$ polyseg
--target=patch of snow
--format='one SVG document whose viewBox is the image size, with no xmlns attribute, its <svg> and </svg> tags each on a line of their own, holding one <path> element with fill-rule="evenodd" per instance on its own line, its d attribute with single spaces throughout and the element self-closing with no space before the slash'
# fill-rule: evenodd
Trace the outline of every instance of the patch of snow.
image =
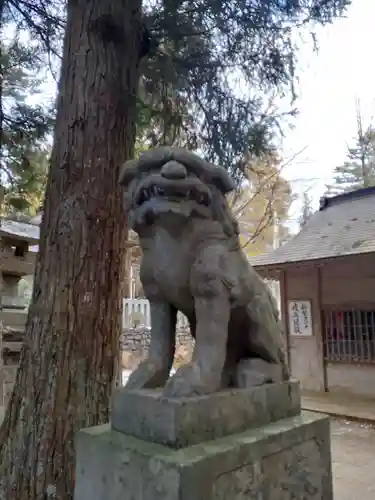
<svg viewBox="0 0 375 500">
<path fill-rule="evenodd" d="M 122 371 L 122 384 L 123 386 L 126 385 L 127 382 L 129 377 L 132 372 L 132 370 L 131 370 L 126 369 Z M 170 376 L 174 374 L 176 370 L 173 368 L 172 367 L 170 374 Z"/>
</svg>

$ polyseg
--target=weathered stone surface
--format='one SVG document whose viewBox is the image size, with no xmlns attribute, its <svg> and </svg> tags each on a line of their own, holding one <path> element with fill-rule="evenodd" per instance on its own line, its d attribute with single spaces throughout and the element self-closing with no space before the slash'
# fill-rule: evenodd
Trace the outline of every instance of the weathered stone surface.
<svg viewBox="0 0 375 500">
<path fill-rule="evenodd" d="M 325 500 L 326 496 L 322 496 L 322 460 L 320 448 L 316 438 L 298 444 L 287 450 L 283 450 L 266 457 L 249 465 L 244 466 L 219 476 L 213 484 L 213 500 L 226 500 L 230 499 L 241 500 L 258 500 L 260 492 L 263 498 L 270 500 L 289 500 L 298 499 Z"/>
<path fill-rule="evenodd" d="M 299 382 L 293 381 L 279 384 L 272 384 L 246 389 L 225 390 L 206 396 L 200 396 L 185 398 L 163 398 L 161 391 L 144 389 L 136 391 L 129 391 L 124 388 L 117 388 L 113 396 L 112 413 L 112 426 L 114 430 L 145 440 L 178 448 L 199 443 L 242 431 L 280 419 L 296 415 L 300 413 L 300 391 Z"/>
<path fill-rule="evenodd" d="M 239 388 L 253 387 L 274 382 L 274 383 L 283 381 L 283 376 L 282 367 L 278 364 L 274 364 L 268 363 L 258 357 L 253 359 L 248 359 L 240 361 L 237 366 L 236 379 L 236 383 Z"/>
<path fill-rule="evenodd" d="M 238 226 L 225 197 L 235 186 L 227 171 L 206 161 L 189 151 L 171 147 L 163 147 L 150 150 L 124 165 L 119 182 L 124 186 L 129 224 L 138 234 L 143 255 L 140 272 L 143 288 L 151 306 L 151 340 L 147 359 L 142 361 L 128 379 L 128 389 L 154 388 L 163 387 L 164 396 L 183 397 L 213 393 L 223 387 L 234 387 L 240 379 L 242 385 L 284 381 L 289 380 L 282 330 L 276 305 L 269 288 L 250 265 L 241 249 Z M 175 348 L 176 312 L 181 311 L 189 320 L 192 335 L 196 340 L 193 359 L 169 378 Z M 266 377 L 259 376 L 259 370 L 252 370 L 251 376 L 237 375 L 237 364 L 260 357 L 266 367 Z"/>
<path fill-rule="evenodd" d="M 329 419 L 316 414 L 304 412 L 300 415 L 201 444 L 177 450 L 144 441 L 116 432 L 107 425 L 81 431 L 77 438 L 77 460 L 75 500 L 290 500 L 333 500 L 331 471 Z"/>
</svg>

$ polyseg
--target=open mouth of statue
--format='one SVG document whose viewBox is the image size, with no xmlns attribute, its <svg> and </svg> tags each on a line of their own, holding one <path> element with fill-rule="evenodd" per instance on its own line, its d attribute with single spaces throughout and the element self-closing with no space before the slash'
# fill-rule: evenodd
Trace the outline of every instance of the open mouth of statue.
<svg viewBox="0 0 375 500">
<path fill-rule="evenodd" d="M 152 186 L 141 188 L 136 197 L 135 203 L 139 206 L 152 199 L 157 199 L 157 198 L 174 202 L 189 201 L 193 201 L 199 205 L 202 205 L 208 207 L 210 203 L 210 197 L 207 192 L 202 192 L 197 189 L 189 189 L 185 190 L 181 189 L 177 189 L 173 186 L 163 187 L 156 185 L 150 185 Z"/>
</svg>

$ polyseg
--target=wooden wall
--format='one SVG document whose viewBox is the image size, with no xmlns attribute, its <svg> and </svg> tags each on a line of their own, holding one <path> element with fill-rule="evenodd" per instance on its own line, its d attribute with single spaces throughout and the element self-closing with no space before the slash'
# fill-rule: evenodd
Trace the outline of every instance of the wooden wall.
<svg viewBox="0 0 375 500">
<path fill-rule="evenodd" d="M 322 310 L 333 308 L 344 309 L 348 307 L 352 308 L 369 307 L 375 309 L 375 254 L 370 254 L 333 260 L 313 265 L 290 268 L 282 273 L 284 295 L 283 299 L 285 303 L 289 300 L 311 300 L 313 327 L 313 336 L 305 338 L 289 336 L 290 352 L 290 361 L 292 374 L 301 381 L 302 388 L 306 390 L 353 393 L 375 398 L 375 365 L 357 365 L 341 363 L 324 363 L 323 358 L 322 331 Z M 289 320 L 287 316 L 288 313 L 284 305 L 283 311 L 286 327 Z"/>
<path fill-rule="evenodd" d="M 309 267 L 304 267 L 288 270 L 284 276 L 285 282 L 284 289 L 287 296 L 282 298 L 282 302 L 286 302 L 292 300 L 307 300 L 311 301 L 312 322 L 313 334 L 311 337 L 302 337 L 289 336 L 289 348 L 290 364 L 292 375 L 301 381 L 301 385 L 303 389 L 309 390 L 324 391 L 324 385 L 323 358 L 322 347 L 322 332 L 319 296 L 319 278 L 318 269 Z M 283 306 L 283 315 L 288 315 L 287 307 Z M 289 319 L 290 318 L 286 317 L 286 327 L 288 332 Z"/>
</svg>

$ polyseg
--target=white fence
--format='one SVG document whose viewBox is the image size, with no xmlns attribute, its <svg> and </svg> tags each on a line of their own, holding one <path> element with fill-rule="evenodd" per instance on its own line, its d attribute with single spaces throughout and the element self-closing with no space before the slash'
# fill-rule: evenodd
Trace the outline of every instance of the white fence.
<svg viewBox="0 0 375 500">
<path fill-rule="evenodd" d="M 150 302 L 146 299 L 131 299 L 124 299 L 123 312 L 123 328 L 144 327 L 148 328 L 151 326 L 150 307 Z M 266 281 L 276 299 L 277 304 L 280 311 L 280 295 L 279 282 L 275 281 Z M 177 321 L 177 328 L 188 328 L 189 326 L 187 318 L 179 311 Z"/>
<path fill-rule="evenodd" d="M 123 324 L 124 328 L 143 327 L 151 327 L 150 306 L 150 302 L 146 299 L 124 299 L 123 312 Z M 177 319 L 177 328 L 188 328 L 189 326 L 187 318 L 183 314 L 179 312 Z"/>
<path fill-rule="evenodd" d="M 275 280 L 264 280 L 265 282 L 269 287 L 276 301 L 278 308 L 280 314 L 281 312 L 281 299 L 280 286 L 280 282 Z"/>
</svg>

